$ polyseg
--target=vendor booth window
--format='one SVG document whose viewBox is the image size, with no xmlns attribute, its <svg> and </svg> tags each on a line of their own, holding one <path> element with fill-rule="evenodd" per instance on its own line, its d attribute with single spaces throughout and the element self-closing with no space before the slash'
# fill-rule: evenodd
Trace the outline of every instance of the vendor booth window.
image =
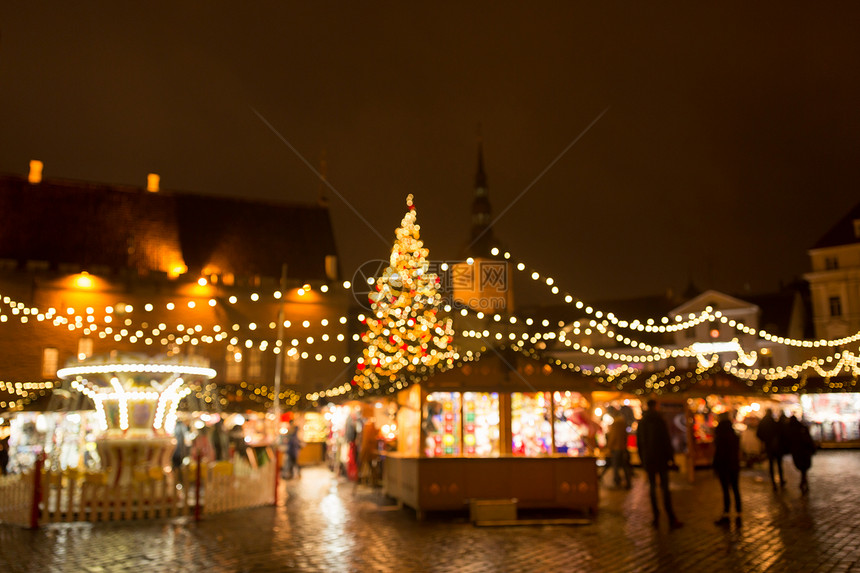
<svg viewBox="0 0 860 573">
<path fill-rule="evenodd" d="M 51 378 L 56 376 L 59 360 L 58 348 L 43 348 L 42 359 L 42 378 Z"/>
<path fill-rule="evenodd" d="M 554 428 L 555 448 L 557 453 L 564 454 L 571 456 L 586 455 L 589 451 L 589 441 L 593 433 L 590 417 L 590 406 L 585 398 L 580 393 L 567 391 L 565 392 L 555 392 L 553 396 L 554 414 Z"/>
<path fill-rule="evenodd" d="M 225 361 L 226 363 L 226 367 L 225 378 L 227 382 L 238 382 L 242 376 L 242 356 L 241 352 L 230 350 L 228 350 Z"/>
<path fill-rule="evenodd" d="M 460 436 L 460 429 L 461 397 L 459 392 L 436 392 L 428 395 L 424 410 L 424 429 L 426 437 L 425 448 L 425 456 L 430 457 L 460 455 L 461 451 Z"/>
<path fill-rule="evenodd" d="M 551 453 L 552 429 L 550 423 L 550 392 L 539 392 L 537 393 L 512 393 L 511 401 L 512 454 L 522 456 L 537 456 Z"/>
<path fill-rule="evenodd" d="M 299 379 L 300 356 L 297 352 L 292 355 L 288 355 L 284 356 L 283 365 L 283 381 L 290 384 L 297 384 Z"/>
<path fill-rule="evenodd" d="M 487 393 L 465 392 L 463 396 L 463 449 L 465 455 L 486 456 L 499 455 L 499 428 L 500 422 L 498 393 Z"/>
<path fill-rule="evenodd" d="M 77 354 L 78 360 L 84 360 L 92 356 L 93 350 L 93 339 L 89 337 L 83 337 L 78 340 L 78 350 Z"/>
<path fill-rule="evenodd" d="M 257 348 L 253 348 L 249 350 L 248 378 L 258 379 L 262 377 L 262 351 Z"/>
</svg>

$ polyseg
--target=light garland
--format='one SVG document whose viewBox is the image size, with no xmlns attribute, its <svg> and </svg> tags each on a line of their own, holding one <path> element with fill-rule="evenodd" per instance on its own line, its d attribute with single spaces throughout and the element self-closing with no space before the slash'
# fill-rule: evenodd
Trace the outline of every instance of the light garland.
<svg viewBox="0 0 860 573">
<path fill-rule="evenodd" d="M 332 341 L 345 342 L 346 334 L 332 330 L 310 337 L 293 334 L 290 342 L 237 336 L 239 332 L 270 333 L 278 327 L 275 320 L 250 321 L 246 324 L 215 325 L 211 326 L 178 324 L 169 327 L 164 321 L 153 328 L 133 319 L 132 314 L 150 313 L 158 310 L 209 309 L 219 306 L 227 307 L 241 303 L 269 304 L 283 302 L 285 293 L 274 291 L 268 294 L 254 292 L 243 295 L 214 298 L 201 297 L 190 300 L 128 304 L 118 303 L 104 308 L 104 315 L 100 318 L 91 306 L 79 312 L 72 308 L 40 310 L 3 295 L 1 300 L 8 310 L 0 313 L 0 324 L 15 320 L 23 324 L 44 322 L 71 332 L 82 331 L 84 335 L 153 346 L 227 343 L 235 347 L 279 353 L 283 352 L 303 360 L 353 363 L 354 358 L 333 353 L 311 351 L 310 346 Z M 530 326 L 538 323 L 537 319 L 512 317 L 460 309 L 460 314 L 489 320 L 487 326 L 479 331 L 463 331 L 465 338 L 504 339 L 522 351 L 527 343 L 536 346 L 553 341 L 586 355 L 623 362 L 628 369 L 636 370 L 641 364 L 681 357 L 695 357 L 701 366 L 716 367 L 719 354 L 695 351 L 692 345 L 680 349 L 651 345 L 621 332 L 673 333 L 686 330 L 706 322 L 719 322 L 741 333 L 778 345 L 802 348 L 836 348 L 860 341 L 860 332 L 837 339 L 804 340 L 778 336 L 749 326 L 709 307 L 700 313 L 629 321 L 590 306 L 568 294 L 562 294 L 554 279 L 543 276 L 521 262 L 515 265 L 518 271 L 530 274 L 532 280 L 544 283 L 553 294 L 562 296 L 565 302 L 585 312 L 590 317 L 570 324 L 559 323 L 559 329 L 533 333 L 513 342 L 511 333 L 500 331 L 495 327 L 520 322 Z M 855 354 L 847 351 L 837 354 L 841 366 L 825 369 L 820 359 L 774 368 L 751 368 L 757 358 L 756 351 L 744 351 L 738 343 L 738 359 L 724 363 L 726 371 L 747 380 L 775 380 L 799 376 L 808 370 L 824 377 L 831 371 L 855 373 L 859 362 Z M 570 334 L 589 329 L 643 352 L 638 354 L 629 351 L 607 350 L 570 341 Z M 302 329 L 345 325 L 357 317 L 341 317 L 308 321 L 284 321 L 285 328 Z M 390 382 L 389 377 L 370 375 L 368 390 Z M 345 384 L 325 391 L 342 395 L 355 389 Z M 511 261 L 511 254 L 495 248 L 492 255 Z M 322 293 L 335 293 L 338 289 L 323 285 L 315 289 Z M 352 287 L 348 280 L 331 287 L 342 287 L 344 293 Z M 544 318 L 540 323 L 546 328 L 553 324 Z M 311 290 L 310 285 L 304 285 L 295 292 Z"/>
<path fill-rule="evenodd" d="M 60 385 L 60 381 L 55 380 L 51 381 L 29 382 L 16 382 L 0 380 L 0 391 L 5 392 L 11 396 L 18 396 L 17 399 L 0 400 L 0 408 L 7 408 L 11 411 L 19 410 L 41 396 L 43 396 L 50 390 Z"/>
<path fill-rule="evenodd" d="M 102 359 L 91 359 L 78 366 L 59 369 L 58 376 L 63 379 L 71 379 L 71 387 L 83 394 L 94 402 L 102 431 L 109 428 L 104 402 L 118 402 L 118 428 L 124 433 L 129 430 L 129 402 L 146 402 L 155 403 L 155 411 L 151 423 L 151 429 L 157 432 L 163 428 L 169 429 L 175 421 L 175 411 L 179 403 L 191 390 L 183 385 L 185 380 L 181 375 L 207 379 L 213 378 L 216 374 L 214 369 L 197 365 L 204 359 L 188 357 L 181 362 L 176 361 L 140 362 L 132 360 L 113 360 L 106 362 Z M 161 383 L 150 380 L 150 386 L 139 386 L 133 377 L 127 377 L 124 384 L 119 375 L 170 375 Z M 101 384 L 90 383 L 88 376 L 94 376 L 102 380 Z"/>
</svg>

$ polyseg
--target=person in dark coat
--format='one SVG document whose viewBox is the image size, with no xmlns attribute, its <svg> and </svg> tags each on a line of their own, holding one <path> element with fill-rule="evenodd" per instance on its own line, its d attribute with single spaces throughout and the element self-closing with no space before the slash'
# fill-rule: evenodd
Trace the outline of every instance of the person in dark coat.
<svg viewBox="0 0 860 573">
<path fill-rule="evenodd" d="M 756 431 L 756 436 L 763 442 L 768 457 L 769 471 L 772 484 L 774 491 L 779 487 L 775 477 L 774 467 L 777 467 L 779 478 L 779 484 L 784 486 L 784 480 L 782 459 L 785 452 L 784 449 L 783 428 L 780 424 L 774 417 L 771 409 L 766 409 L 765 413 Z"/>
<path fill-rule="evenodd" d="M 9 460 L 9 438 L 8 436 L 0 440 L 0 475 L 7 475 L 8 471 L 7 468 Z"/>
<path fill-rule="evenodd" d="M 811 466 L 811 460 L 815 450 L 815 444 L 811 437 L 808 427 L 799 421 L 795 416 L 791 416 L 788 422 L 788 439 L 789 447 L 793 462 L 795 466 L 801 473 L 800 489 L 803 494 L 807 493 L 809 488 L 807 478 L 807 473 Z"/>
<path fill-rule="evenodd" d="M 719 422 L 714 433 L 714 447 L 713 468 L 720 481 L 723 493 L 723 514 L 715 523 L 719 525 L 729 524 L 729 513 L 731 504 L 730 488 L 734 496 L 737 518 L 740 519 L 741 513 L 741 500 L 739 490 L 740 453 L 740 440 L 734 429 L 727 413 L 722 413 L 719 418 Z"/>
<path fill-rule="evenodd" d="M 673 510 L 669 485 L 669 467 L 674 459 L 674 452 L 667 424 L 658 411 L 656 400 L 650 399 L 647 403 L 647 409 L 639 422 L 637 432 L 637 441 L 641 462 L 648 476 L 651 503 L 654 518 L 653 525 L 658 527 L 660 514 L 657 497 L 657 481 L 659 476 L 664 508 L 669 520 L 670 528 L 677 528 L 683 525 L 677 518 Z"/>
<path fill-rule="evenodd" d="M 292 479 L 294 475 L 301 478 L 301 469 L 298 463 L 298 457 L 303 444 L 299 435 L 299 426 L 294 422 L 290 427 L 287 436 L 286 448 L 287 460 L 287 469 L 286 473 L 287 479 Z"/>
</svg>

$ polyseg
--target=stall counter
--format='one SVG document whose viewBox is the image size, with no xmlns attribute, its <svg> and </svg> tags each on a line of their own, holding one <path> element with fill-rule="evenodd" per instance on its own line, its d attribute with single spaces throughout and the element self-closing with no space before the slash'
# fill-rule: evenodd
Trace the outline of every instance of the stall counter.
<svg viewBox="0 0 860 573">
<path fill-rule="evenodd" d="M 518 508 L 560 508 L 582 511 L 595 516 L 598 505 L 598 484 L 596 458 L 592 456 L 573 457 L 562 455 L 531 457 L 504 455 L 484 458 L 459 456 L 427 458 L 410 456 L 390 452 L 383 463 L 383 487 L 386 494 L 397 500 L 399 505 L 406 505 L 415 509 L 418 518 L 422 519 L 425 511 L 466 509 L 473 500 L 516 499 Z"/>
</svg>

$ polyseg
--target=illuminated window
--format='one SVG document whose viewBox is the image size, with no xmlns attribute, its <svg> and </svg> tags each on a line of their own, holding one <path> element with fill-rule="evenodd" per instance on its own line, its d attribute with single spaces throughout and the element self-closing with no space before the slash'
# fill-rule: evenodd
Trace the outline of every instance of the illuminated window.
<svg viewBox="0 0 860 573">
<path fill-rule="evenodd" d="M 248 377 L 258 379 L 262 377 L 262 353 L 258 348 L 254 348 L 249 351 Z"/>
<path fill-rule="evenodd" d="M 226 363 L 225 376 L 226 382 L 237 382 L 241 380 L 242 374 L 241 353 L 233 350 L 228 350 L 225 361 Z"/>
<path fill-rule="evenodd" d="M 426 436 L 425 453 L 426 457 L 434 457 L 456 455 L 460 455 L 460 431 L 461 397 L 459 392 L 435 392 L 428 395 L 424 410 L 423 422 Z"/>
<path fill-rule="evenodd" d="M 540 392 L 536 393 L 512 393 L 511 398 L 511 406 L 512 454 L 529 457 L 548 454 L 552 452 L 552 429 L 549 422 L 550 414 L 550 396 L 548 392 Z"/>
<path fill-rule="evenodd" d="M 720 335 L 720 329 L 719 322 L 715 321 L 711 321 L 709 325 L 709 334 L 711 338 L 718 338 Z"/>
<path fill-rule="evenodd" d="M 841 299 L 839 296 L 829 297 L 829 308 L 831 317 L 842 317 L 842 310 Z"/>
<path fill-rule="evenodd" d="M 299 380 L 300 358 L 298 354 L 291 356 L 284 356 L 283 365 L 283 378 L 284 382 L 292 384 L 297 384 Z"/>
<path fill-rule="evenodd" d="M 585 455 L 589 453 L 588 437 L 591 430 L 589 425 L 590 415 L 590 406 L 584 396 L 576 392 L 565 391 L 567 392 L 555 392 L 553 396 L 554 420 L 554 435 L 556 452 L 570 456 Z"/>
<path fill-rule="evenodd" d="M 81 337 L 78 342 L 78 347 L 77 356 L 78 360 L 83 360 L 92 356 L 93 352 L 93 339 L 89 337 Z"/>
<path fill-rule="evenodd" d="M 336 255 L 326 255 L 325 260 L 325 270 L 327 278 L 331 280 L 336 280 L 338 276 L 338 261 Z"/>
<path fill-rule="evenodd" d="M 42 360 L 42 378 L 55 378 L 58 369 L 59 357 L 59 353 L 57 348 L 52 348 L 48 347 L 43 349 Z"/>
<path fill-rule="evenodd" d="M 463 448 L 466 455 L 486 456 L 497 455 L 499 451 L 499 436 L 500 432 L 499 401 L 497 393 L 486 393 L 464 392 L 463 397 Z"/>
</svg>

